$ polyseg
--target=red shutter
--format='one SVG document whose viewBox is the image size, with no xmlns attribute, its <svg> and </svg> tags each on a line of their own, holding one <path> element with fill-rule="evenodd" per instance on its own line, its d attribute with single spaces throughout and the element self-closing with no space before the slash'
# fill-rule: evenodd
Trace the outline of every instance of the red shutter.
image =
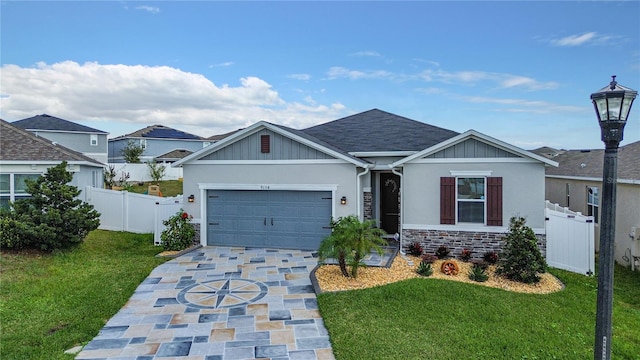
<svg viewBox="0 0 640 360">
<path fill-rule="evenodd" d="M 502 177 L 487 177 L 487 226 L 503 226 L 502 216 L 503 218 L 502 193 Z"/>
<path fill-rule="evenodd" d="M 269 153 L 270 151 L 270 136 L 268 135 L 261 135 L 260 139 L 261 141 L 261 153 Z"/>
<path fill-rule="evenodd" d="M 455 177 L 441 177 L 440 184 L 440 224 L 455 224 Z"/>
</svg>

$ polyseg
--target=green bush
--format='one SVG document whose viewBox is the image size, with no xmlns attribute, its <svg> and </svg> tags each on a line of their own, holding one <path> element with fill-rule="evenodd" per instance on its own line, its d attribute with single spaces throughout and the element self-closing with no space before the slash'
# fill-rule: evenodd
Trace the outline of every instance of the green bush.
<svg viewBox="0 0 640 360">
<path fill-rule="evenodd" d="M 27 179 L 25 181 L 27 191 L 32 197 L 17 200 L 11 204 L 10 214 L 3 214 L 3 240 L 5 232 L 10 239 L 1 241 L 2 248 L 34 248 L 45 251 L 50 251 L 69 248 L 80 244 L 89 232 L 98 228 L 100 214 L 89 204 L 77 198 L 80 192 L 75 186 L 67 184 L 72 181 L 73 175 L 66 170 L 67 164 L 64 160 L 61 164 L 48 169 L 47 173 L 35 180 Z"/>
<path fill-rule="evenodd" d="M 546 263 L 540 252 L 537 243 L 537 238 L 531 228 L 525 225 L 526 221 L 524 217 L 511 217 L 509 227 L 509 232 L 505 238 L 506 243 L 502 253 L 502 259 L 496 270 L 496 273 L 503 275 L 512 280 L 524 283 L 536 283 L 540 280 L 537 274 L 545 272 L 546 267 Z"/>
<path fill-rule="evenodd" d="M 168 219 L 163 221 L 163 223 L 166 227 L 161 234 L 161 239 L 163 248 L 168 251 L 179 251 L 187 248 L 193 245 L 195 234 L 195 228 L 190 222 L 193 217 L 181 209 L 174 215 Z"/>
<path fill-rule="evenodd" d="M 433 272 L 433 270 L 430 262 L 425 261 L 421 261 L 416 271 L 419 275 L 426 277 L 430 276 Z"/>
</svg>

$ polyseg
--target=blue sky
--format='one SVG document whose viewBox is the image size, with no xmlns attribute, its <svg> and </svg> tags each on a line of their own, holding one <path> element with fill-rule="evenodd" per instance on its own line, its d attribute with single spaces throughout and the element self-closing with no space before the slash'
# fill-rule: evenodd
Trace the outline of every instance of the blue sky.
<svg viewBox="0 0 640 360">
<path fill-rule="evenodd" d="M 375 108 L 460 132 L 472 129 L 526 149 L 548 146 L 568 149 L 603 148 L 595 115 L 589 95 L 608 84 L 613 74 L 623 86 L 640 90 L 640 1 L 574 1 L 570 2 L 526 1 L 299 2 L 133 1 L 1 1 L 0 116 L 8 122 L 45 113 L 110 132 L 112 138 L 152 124 L 162 124 L 206 137 L 248 126 L 261 119 L 299 129 Z M 640 99 L 632 110 L 622 145 L 640 140 Z"/>
</svg>

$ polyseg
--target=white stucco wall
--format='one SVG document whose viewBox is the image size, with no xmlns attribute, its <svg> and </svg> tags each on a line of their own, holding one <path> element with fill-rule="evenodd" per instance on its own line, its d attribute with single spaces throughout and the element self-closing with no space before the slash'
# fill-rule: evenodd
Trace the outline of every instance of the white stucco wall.
<svg viewBox="0 0 640 360">
<path fill-rule="evenodd" d="M 458 161 L 449 163 L 437 162 L 427 163 L 408 163 L 404 165 L 402 184 L 404 193 L 403 202 L 403 223 L 410 225 L 460 227 L 455 225 L 440 225 L 440 177 L 452 177 L 451 171 L 491 171 L 490 177 L 503 177 L 503 227 L 507 227 L 511 216 L 526 216 L 528 226 L 539 232 L 544 229 L 545 172 L 543 163 L 535 162 L 487 162 L 483 163 Z"/>
<path fill-rule="evenodd" d="M 310 191 L 314 186 L 325 187 L 336 186 L 333 206 L 334 210 L 333 218 L 354 214 L 357 210 L 356 193 L 356 168 L 353 164 L 343 163 L 297 164 L 247 164 L 240 165 L 224 164 L 184 164 L 183 169 L 184 178 L 183 193 L 185 197 L 193 194 L 197 200 L 193 203 L 184 202 L 184 210 L 193 215 L 195 222 L 199 222 L 204 201 L 203 196 L 207 189 L 233 187 L 238 189 L 245 185 L 252 187 L 259 185 L 266 188 L 283 190 L 297 188 L 308 186 Z M 341 205 L 339 199 L 343 196 L 347 196 L 347 205 Z"/>
</svg>

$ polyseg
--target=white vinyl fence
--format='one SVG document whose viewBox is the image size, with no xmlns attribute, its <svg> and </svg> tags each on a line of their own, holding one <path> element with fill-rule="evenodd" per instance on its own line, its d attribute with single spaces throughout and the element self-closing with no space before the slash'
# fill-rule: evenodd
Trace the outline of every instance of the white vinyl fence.
<svg viewBox="0 0 640 360">
<path fill-rule="evenodd" d="M 96 188 L 87 186 L 84 192 L 85 201 L 93 206 L 100 214 L 100 229 L 116 231 L 124 231 L 138 233 L 153 233 L 155 245 L 160 245 L 160 235 L 165 228 L 162 222 L 180 210 L 184 204 L 182 195 L 169 198 L 160 197 L 127 192 Z"/>
<path fill-rule="evenodd" d="M 547 249 L 546 259 L 549 266 L 587 275 L 593 275 L 595 270 L 595 255 L 594 224 L 593 217 L 583 215 L 547 201 L 545 209 L 546 227 Z"/>
</svg>

